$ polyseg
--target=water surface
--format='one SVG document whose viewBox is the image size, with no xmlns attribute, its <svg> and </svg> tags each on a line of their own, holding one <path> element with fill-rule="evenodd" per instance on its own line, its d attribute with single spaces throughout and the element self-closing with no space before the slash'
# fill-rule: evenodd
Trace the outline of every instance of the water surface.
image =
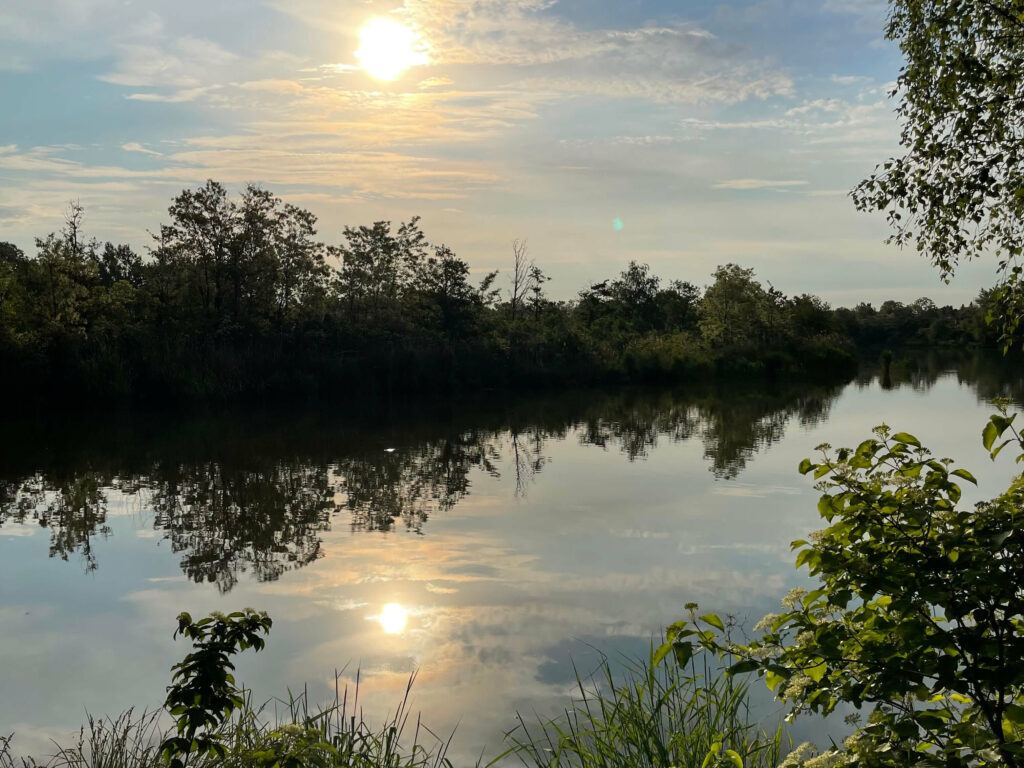
<svg viewBox="0 0 1024 768">
<path fill-rule="evenodd" d="M 685 602 L 754 621 L 804 578 L 793 569 L 789 542 L 821 526 L 815 510 L 817 494 L 795 468 L 819 443 L 856 444 L 881 421 L 914 433 L 940 456 L 953 456 L 976 473 L 982 489 L 966 491 L 968 500 L 995 495 L 1014 472 L 1012 458 L 992 464 L 980 447 L 980 430 L 998 394 L 1021 401 L 1021 371 L 999 360 L 930 357 L 898 361 L 886 382 L 869 369 L 848 385 L 571 393 L 559 396 L 386 411 L 355 407 L 352 413 L 251 413 L 202 418 L 133 415 L 106 419 L 33 418 L 7 422 L 0 431 L 0 710 L 0 732 L 15 731 L 18 752 L 42 754 L 92 713 L 116 713 L 130 706 L 159 706 L 171 666 L 186 650 L 171 639 L 175 615 L 252 607 L 269 611 L 275 622 L 266 651 L 239 663 L 239 675 L 260 700 L 307 684 L 314 699 L 328 698 L 338 669 L 345 680 L 361 669 L 363 703 L 372 718 L 396 702 L 412 670 L 419 670 L 413 703 L 438 732 L 459 725 L 454 756 L 471 760 L 485 747 L 496 753 L 516 711 L 555 712 L 572 688 L 573 661 L 584 670 L 603 653 L 643 654 L 655 632 L 682 615 Z M 804 732 L 823 736 L 821 724 L 800 726 Z"/>
</svg>

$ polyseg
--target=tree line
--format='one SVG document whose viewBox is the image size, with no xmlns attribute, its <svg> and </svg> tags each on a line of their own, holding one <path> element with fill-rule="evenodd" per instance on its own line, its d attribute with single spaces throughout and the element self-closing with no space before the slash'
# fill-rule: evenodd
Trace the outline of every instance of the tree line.
<svg viewBox="0 0 1024 768">
<path fill-rule="evenodd" d="M 214 399 L 284 395 L 329 398 L 385 391 L 445 392 L 451 389 L 711 378 L 740 375 L 791 376 L 850 374 L 857 345 L 994 343 L 985 325 L 985 296 L 965 308 L 938 307 L 928 300 L 835 310 L 813 295 L 790 297 L 757 281 L 752 270 L 731 264 L 719 267 L 705 290 L 687 281 L 664 282 L 645 265 L 633 262 L 616 277 L 588 286 L 572 300 L 555 301 L 545 292 L 549 278 L 530 256 L 525 241 L 514 242 L 507 275 L 492 271 L 476 282 L 467 263 L 445 245 L 429 243 L 416 218 L 395 226 L 386 221 L 344 229 L 339 246 L 318 240 L 315 215 L 253 185 L 233 199 L 223 185 L 211 181 L 175 196 L 145 258 L 126 244 L 102 243 L 85 235 L 82 206 L 71 204 L 62 230 L 37 239 L 34 257 L 0 241 L 0 361 L 8 374 L 0 385 L 8 395 L 147 400 Z"/>
</svg>

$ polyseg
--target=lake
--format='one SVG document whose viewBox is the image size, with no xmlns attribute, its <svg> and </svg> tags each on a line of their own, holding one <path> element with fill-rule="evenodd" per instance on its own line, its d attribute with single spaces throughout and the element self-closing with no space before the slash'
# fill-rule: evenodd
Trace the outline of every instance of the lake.
<svg viewBox="0 0 1024 768">
<path fill-rule="evenodd" d="M 269 611 L 275 622 L 265 652 L 240 658 L 238 674 L 259 701 L 307 686 L 314 700 L 329 698 L 338 672 L 343 681 L 361 677 L 361 703 L 372 720 L 397 703 L 412 671 L 418 670 L 412 705 L 438 733 L 459 726 L 451 756 L 471 763 L 482 750 L 497 753 L 516 713 L 556 713 L 573 688 L 573 666 L 590 669 L 600 653 L 642 655 L 663 626 L 683 616 L 687 601 L 751 624 L 805 578 L 794 569 L 789 542 L 820 526 L 812 483 L 795 468 L 820 443 L 855 445 L 879 422 L 914 433 L 939 456 L 952 456 L 975 473 L 981 489 L 965 488 L 966 503 L 998 494 L 1016 470 L 1011 455 L 991 463 L 979 441 L 994 396 L 1021 401 L 1024 382 L 1020 367 L 980 356 L 922 355 L 898 358 L 887 381 L 868 365 L 854 381 L 843 385 L 576 392 L 544 397 L 482 397 L 444 406 L 387 408 L 355 403 L 344 412 L 227 413 L 187 419 L 169 414 L 84 418 L 23 416 L 2 425 L 0 473 L 0 734 L 16 731 L 16 753 L 46 754 L 51 737 L 66 741 L 87 716 L 161 704 L 171 665 L 187 651 L 172 639 L 176 615 L 253 607 Z M 797 736 L 825 736 L 829 725 L 797 722 Z"/>
</svg>

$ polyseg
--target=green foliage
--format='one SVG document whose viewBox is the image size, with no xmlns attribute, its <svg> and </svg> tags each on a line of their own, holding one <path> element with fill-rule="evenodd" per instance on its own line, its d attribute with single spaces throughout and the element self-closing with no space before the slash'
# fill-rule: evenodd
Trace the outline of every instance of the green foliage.
<svg viewBox="0 0 1024 768">
<path fill-rule="evenodd" d="M 224 185 L 213 181 L 175 196 L 147 259 L 125 246 L 85 238 L 82 208 L 73 204 L 63 230 L 38 240 L 36 255 L 27 258 L 11 244 L 0 244 L 0 365 L 15 373 L 0 382 L 6 397 L 156 401 L 295 397 L 349 399 L 375 392 L 449 393 L 452 389 L 537 387 L 568 382 L 583 384 L 735 378 L 839 378 L 852 372 L 855 346 L 995 344 L 983 318 L 1001 307 L 992 292 L 964 308 L 938 307 L 928 300 L 833 310 L 814 296 L 788 297 L 756 280 L 752 271 L 731 264 L 719 268 L 706 292 L 686 281 L 663 282 L 646 264 L 631 262 L 617 277 L 591 285 L 571 301 L 554 301 L 545 294 L 549 278 L 517 240 L 508 281 L 491 272 L 475 285 L 468 263 L 446 246 L 430 243 L 415 217 L 394 226 L 388 221 L 344 229 L 338 248 L 319 240 L 314 215 L 252 185 L 233 198 Z"/>
<path fill-rule="evenodd" d="M 675 627 L 670 641 L 706 647 L 733 658 L 732 674 L 756 671 L 795 712 L 831 713 L 841 704 L 870 708 L 868 719 L 847 742 L 845 751 L 827 752 L 826 762 L 863 766 L 927 766 L 1020 765 L 1024 756 L 1024 570 L 1018 538 L 1024 517 L 1024 480 L 1017 478 L 1003 495 L 970 508 L 961 507 L 961 482 L 976 483 L 972 473 L 933 457 L 915 436 L 882 427 L 855 449 L 822 447 L 821 461 L 803 460 L 799 471 L 813 475 L 823 492 L 817 507 L 827 527 L 794 544 L 797 565 L 819 580 L 818 589 L 794 589 L 783 602 L 784 612 L 765 617 L 756 628 L 765 633 L 749 645 L 719 640 L 720 623 L 715 616 L 696 617 Z M 994 456 L 1007 443 L 997 444 L 1014 420 L 1000 412 L 985 426 L 984 445 Z"/>
<path fill-rule="evenodd" d="M 1020 258 L 1024 244 L 1024 184 L 1020 138 L 1024 123 L 1019 101 L 1024 84 L 1024 14 L 1018 0 L 893 0 L 885 35 L 898 43 L 906 61 L 892 95 L 899 98 L 897 112 L 902 121 L 901 143 L 906 154 L 887 161 L 853 191 L 859 209 L 885 211 L 894 231 L 890 241 L 915 247 L 939 268 L 944 279 L 952 275 L 961 260 L 994 255 L 1005 281 L 997 293 L 1002 312 L 997 316 L 1007 343 L 1020 338 L 1020 321 L 1024 314 Z"/>
<path fill-rule="evenodd" d="M 762 342 L 768 327 L 769 310 L 771 302 L 768 294 L 756 280 L 752 269 L 744 269 L 732 263 L 716 269 L 714 283 L 707 289 L 700 307 L 700 332 L 705 342 L 714 345 L 752 345 Z"/>
<path fill-rule="evenodd" d="M 175 637 L 181 635 L 191 640 L 194 650 L 172 668 L 173 674 L 165 702 L 165 709 L 176 719 L 176 735 L 165 738 L 160 747 L 160 752 L 172 768 L 185 768 L 193 756 L 201 759 L 207 756 L 224 758 L 228 752 L 216 730 L 245 704 L 241 691 L 235 685 L 231 656 L 250 648 L 258 652 L 266 645 L 261 635 L 268 633 L 273 623 L 267 614 L 247 609 L 226 615 L 217 613 L 195 622 L 188 613 L 179 614 Z"/>
<path fill-rule="evenodd" d="M 519 717 L 519 726 L 508 734 L 512 744 L 508 753 L 516 756 L 526 765 L 541 768 L 621 768 L 669 766 L 688 768 L 775 768 L 787 744 L 781 728 L 767 733 L 751 722 L 745 684 L 722 677 L 714 669 L 694 664 L 666 664 L 653 651 L 649 658 L 626 662 L 624 670 L 617 673 L 606 658 L 586 680 L 576 673 L 576 693 L 570 710 L 562 717 L 533 724 Z"/>
<path fill-rule="evenodd" d="M 97 719 L 90 716 L 86 725 L 80 729 L 77 740 L 71 744 L 54 744 L 55 752 L 43 765 L 49 768 L 160 768 L 163 764 L 160 758 L 157 744 L 162 734 L 159 724 L 159 711 L 137 713 L 133 710 L 128 710 L 119 716 L 107 719 Z M 14 757 L 14 735 L 0 738 L 0 768 L 39 768 L 40 764 L 32 757 L 24 757 L 17 763 Z"/>
</svg>

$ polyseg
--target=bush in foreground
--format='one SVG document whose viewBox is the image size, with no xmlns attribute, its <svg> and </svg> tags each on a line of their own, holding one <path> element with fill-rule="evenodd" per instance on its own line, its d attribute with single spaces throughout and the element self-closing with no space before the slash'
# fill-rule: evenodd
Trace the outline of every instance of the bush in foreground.
<svg viewBox="0 0 1024 768">
<path fill-rule="evenodd" d="M 796 712 L 830 713 L 840 705 L 867 710 L 865 719 L 841 749 L 834 747 L 806 766 L 948 766 L 1024 766 L 1024 559 L 1020 541 L 1024 519 L 1024 479 L 1016 478 L 1002 495 L 969 508 L 962 506 L 960 482 L 976 483 L 973 474 L 931 454 L 914 436 L 881 426 L 855 449 L 821 446 L 822 460 L 802 462 L 801 473 L 813 473 L 823 493 L 817 507 L 828 526 L 792 546 L 800 551 L 795 561 L 821 582 L 817 590 L 794 590 L 783 602 L 784 612 L 765 617 L 757 628 L 765 633 L 751 644 L 736 644 L 720 638 L 724 622 L 710 614 L 673 625 L 668 646 L 686 657 L 702 646 L 734 660 L 730 673 L 757 672 Z M 1009 444 L 1024 445 L 1005 409 L 991 417 L 983 432 L 983 444 L 993 459 Z"/>
</svg>

